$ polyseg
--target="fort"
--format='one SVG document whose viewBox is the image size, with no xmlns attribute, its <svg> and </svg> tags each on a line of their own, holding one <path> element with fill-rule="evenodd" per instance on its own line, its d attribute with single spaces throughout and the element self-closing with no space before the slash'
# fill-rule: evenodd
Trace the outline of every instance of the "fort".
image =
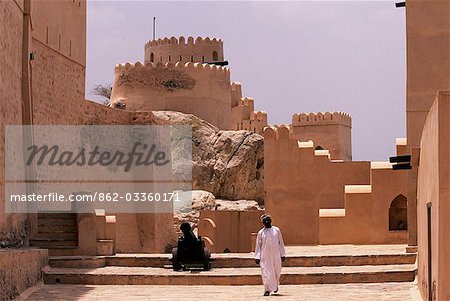
<svg viewBox="0 0 450 301">
<path fill-rule="evenodd" d="M 175 37 L 151 40 L 144 45 L 143 61 L 133 63 L 119 63 L 115 66 L 110 105 L 99 104 L 85 99 L 86 51 L 86 0 L 49 1 L 15 0 L 0 2 L 0 14 L 3 21 L 0 27 L 0 99 L 1 103 L 0 180 L 0 301 L 15 298 L 43 279 L 46 287 L 57 283 L 91 285 L 117 284 L 188 285 L 258 285 L 261 281 L 253 266 L 252 254 L 262 212 L 269 212 L 282 230 L 288 251 L 282 285 L 404 282 L 420 292 L 421 300 L 450 300 L 450 263 L 446 260 L 450 211 L 448 191 L 450 168 L 448 135 L 450 131 L 450 58 L 448 54 L 450 39 L 449 1 L 406 0 L 407 62 L 406 137 L 396 140 L 396 155 L 391 162 L 352 161 L 352 117 L 344 112 L 293 112 L 290 125 L 269 125 L 269 112 L 254 109 L 256 100 L 242 93 L 242 84 L 232 79 L 232 66 L 225 65 L 224 42 L 216 38 Z M 196 275 L 177 274 L 164 268 L 169 258 L 167 252 L 175 243 L 174 213 L 116 213 L 100 210 L 87 213 L 12 213 L 6 212 L 6 189 L 12 181 L 6 174 L 6 127 L 14 125 L 172 125 L 189 124 L 192 128 L 193 161 L 192 190 L 203 190 L 209 201 L 192 198 L 191 214 L 198 215 L 191 220 L 215 258 L 212 271 Z M 254 197 L 256 207 L 239 209 L 243 190 Z M 231 210 L 218 210 L 219 204 L 227 204 Z M 399 169 L 396 160 L 408 160 Z M 258 153 L 257 145 L 261 145 L 263 153 Z"/>
</svg>

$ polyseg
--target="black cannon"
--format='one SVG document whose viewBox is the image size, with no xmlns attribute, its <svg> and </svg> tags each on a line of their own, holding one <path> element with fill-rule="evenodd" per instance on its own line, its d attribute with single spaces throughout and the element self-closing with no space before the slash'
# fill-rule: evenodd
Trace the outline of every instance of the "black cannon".
<svg viewBox="0 0 450 301">
<path fill-rule="evenodd" d="M 203 62 L 206 64 L 210 64 L 220 66 L 227 66 L 229 64 L 228 61 L 215 61 L 211 62 Z"/>
<path fill-rule="evenodd" d="M 173 248 L 172 253 L 172 263 L 174 271 L 185 270 L 193 268 L 201 268 L 204 270 L 211 270 L 210 253 L 201 237 L 196 237 L 192 231 L 191 227 L 189 223 L 182 223 L 180 228 L 184 236 L 178 239 L 177 247 Z"/>
</svg>

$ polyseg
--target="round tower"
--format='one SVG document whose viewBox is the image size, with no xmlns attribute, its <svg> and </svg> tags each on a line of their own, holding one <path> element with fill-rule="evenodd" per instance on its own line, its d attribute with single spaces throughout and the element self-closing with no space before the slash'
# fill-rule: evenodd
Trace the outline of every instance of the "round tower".
<svg viewBox="0 0 450 301">
<path fill-rule="evenodd" d="M 171 63 L 184 62 L 182 63 L 191 62 L 195 63 L 198 62 L 202 63 L 207 62 L 217 62 L 224 61 L 223 48 L 223 41 L 220 39 L 212 38 L 214 39 L 198 37 L 195 41 L 193 37 L 182 37 L 178 38 L 173 37 L 154 40 L 150 41 L 145 44 L 145 56 L 144 63 Z"/>
</svg>

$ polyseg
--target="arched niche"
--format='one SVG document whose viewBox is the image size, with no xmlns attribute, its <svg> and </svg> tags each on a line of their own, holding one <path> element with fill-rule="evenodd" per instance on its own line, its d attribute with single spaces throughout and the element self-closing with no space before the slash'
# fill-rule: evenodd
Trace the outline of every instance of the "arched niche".
<svg viewBox="0 0 450 301">
<path fill-rule="evenodd" d="M 389 231 L 407 231 L 407 199 L 404 195 L 400 194 L 392 200 L 389 209 Z"/>
</svg>

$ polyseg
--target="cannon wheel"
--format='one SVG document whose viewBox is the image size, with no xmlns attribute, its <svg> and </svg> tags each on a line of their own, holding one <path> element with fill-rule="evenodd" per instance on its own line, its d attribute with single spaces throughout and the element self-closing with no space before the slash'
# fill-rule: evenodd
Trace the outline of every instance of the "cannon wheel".
<svg viewBox="0 0 450 301">
<path fill-rule="evenodd" d="M 172 260 L 173 270 L 175 271 L 177 271 L 181 270 L 181 266 L 178 260 L 178 247 L 177 249 L 176 247 L 172 249 Z"/>
<path fill-rule="evenodd" d="M 209 271 L 211 269 L 210 254 L 209 250 L 205 247 L 204 248 L 204 254 L 203 263 L 203 267 L 205 271 Z"/>
</svg>

